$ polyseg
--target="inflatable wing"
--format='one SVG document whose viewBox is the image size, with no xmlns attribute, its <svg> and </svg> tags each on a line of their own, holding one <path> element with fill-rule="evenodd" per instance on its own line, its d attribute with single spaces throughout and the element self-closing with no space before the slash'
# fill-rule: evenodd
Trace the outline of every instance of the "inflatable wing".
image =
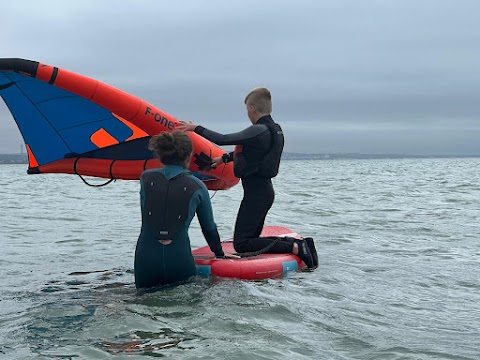
<svg viewBox="0 0 480 360">
<path fill-rule="evenodd" d="M 137 180 L 144 170 L 163 166 L 148 149 L 148 142 L 151 136 L 164 131 L 174 131 L 178 121 L 172 116 L 136 97 L 96 80 L 62 69 L 30 60 L 7 58 L 0 60 L 0 95 L 4 100 L 12 114 L 20 130 L 26 145 L 29 161 L 28 174 L 51 173 L 66 173 L 114 179 Z M 189 168 L 193 174 L 203 181 L 210 190 L 227 189 L 237 184 L 239 180 L 233 174 L 233 167 L 232 163 L 209 170 L 204 168 L 205 160 L 223 155 L 224 151 L 193 132 L 188 134 L 193 141 L 194 151 Z"/>
</svg>

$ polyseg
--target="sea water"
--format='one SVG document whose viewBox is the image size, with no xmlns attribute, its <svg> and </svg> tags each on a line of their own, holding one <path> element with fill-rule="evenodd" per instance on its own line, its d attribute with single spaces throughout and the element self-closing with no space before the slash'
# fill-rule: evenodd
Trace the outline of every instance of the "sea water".
<svg viewBox="0 0 480 360">
<path fill-rule="evenodd" d="M 315 239 L 320 261 L 317 271 L 292 273 L 287 278 L 253 282 L 234 280 L 215 281 L 200 278 L 187 284 L 150 293 L 137 293 L 134 286 L 133 265 L 134 251 L 141 223 L 139 204 L 139 185 L 137 181 L 117 181 L 104 187 L 88 187 L 77 176 L 53 174 L 27 176 L 26 165 L 0 165 L 0 359 L 142 359 L 153 357 L 190 359 L 480 359 L 480 158 L 453 158 L 449 159 L 410 159 L 283 161 L 280 174 L 274 181 L 276 199 L 265 224 L 286 226 Z M 217 224 L 223 240 L 231 236 L 243 189 L 239 185 L 227 191 L 210 192 Z M 196 218 L 190 229 L 192 248 L 206 245 Z M 88 179 L 96 184 L 100 179 Z"/>
</svg>

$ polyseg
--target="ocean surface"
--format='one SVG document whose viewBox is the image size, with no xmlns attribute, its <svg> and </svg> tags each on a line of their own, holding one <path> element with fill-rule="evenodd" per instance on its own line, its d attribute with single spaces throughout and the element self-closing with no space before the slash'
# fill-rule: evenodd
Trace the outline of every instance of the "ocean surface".
<svg viewBox="0 0 480 360">
<path fill-rule="evenodd" d="M 101 188 L 87 187 L 78 177 L 69 175 L 26 175 L 26 165 L 0 165 L 0 359 L 143 359 L 157 357 L 183 359 L 480 359 L 480 158 L 414 159 L 283 161 L 280 175 L 275 179 L 276 201 L 267 218 L 267 224 L 288 226 L 305 236 L 314 236 L 321 264 L 315 272 L 290 273 L 286 278 L 254 282 L 231 280 L 215 281 L 199 278 L 188 284 L 155 292 L 137 293 L 134 286 L 133 263 L 135 246 L 140 227 L 139 184 L 135 181 L 117 181 Z M 242 190 L 240 185 L 226 191 L 211 192 L 216 220 L 223 240 L 231 236 Z M 195 218 L 190 233 L 193 249 L 206 245 Z"/>
</svg>

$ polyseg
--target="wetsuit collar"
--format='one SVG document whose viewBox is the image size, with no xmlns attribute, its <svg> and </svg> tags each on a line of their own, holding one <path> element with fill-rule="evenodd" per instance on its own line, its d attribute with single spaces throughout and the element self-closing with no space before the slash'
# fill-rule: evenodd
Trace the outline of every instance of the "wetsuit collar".
<svg viewBox="0 0 480 360">
<path fill-rule="evenodd" d="M 183 172 L 189 171 L 180 165 L 165 165 L 162 172 L 168 180 L 174 177 Z"/>
<path fill-rule="evenodd" d="M 256 124 L 261 124 L 266 125 L 272 123 L 273 123 L 273 119 L 272 119 L 271 115 L 265 115 L 258 120 Z"/>
</svg>

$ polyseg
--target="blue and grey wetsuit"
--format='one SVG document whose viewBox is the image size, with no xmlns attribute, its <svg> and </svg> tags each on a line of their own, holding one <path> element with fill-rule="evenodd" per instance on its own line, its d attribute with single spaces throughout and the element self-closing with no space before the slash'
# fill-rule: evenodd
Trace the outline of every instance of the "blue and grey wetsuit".
<svg viewBox="0 0 480 360">
<path fill-rule="evenodd" d="M 210 248 L 218 257 L 224 256 L 213 214 L 209 194 L 205 185 L 180 165 L 168 165 L 161 169 L 151 169 L 142 173 L 140 194 L 142 214 L 142 229 L 136 246 L 134 267 L 135 273 L 135 283 L 137 288 L 146 288 L 176 283 L 184 281 L 196 274 L 196 268 L 192 254 L 188 232 L 189 226 L 196 212 L 203 233 Z M 173 241 L 168 245 L 163 245 L 159 240 L 171 239 Z"/>
</svg>

